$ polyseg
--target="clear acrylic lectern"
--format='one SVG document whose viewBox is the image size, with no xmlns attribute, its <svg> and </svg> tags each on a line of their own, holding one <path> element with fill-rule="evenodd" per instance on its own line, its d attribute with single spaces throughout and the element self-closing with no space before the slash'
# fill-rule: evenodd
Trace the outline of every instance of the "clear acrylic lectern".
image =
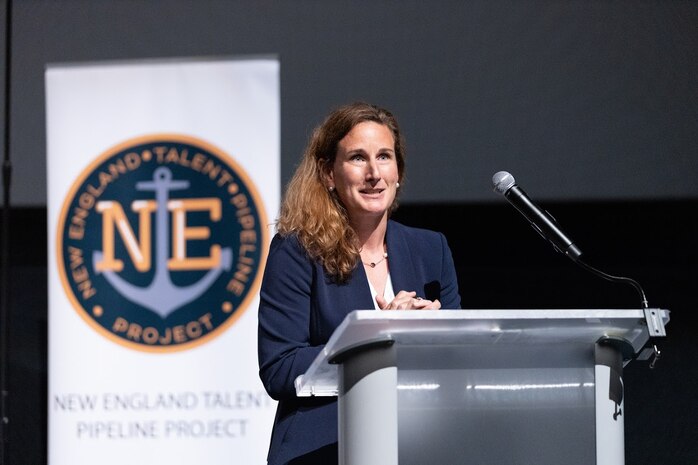
<svg viewBox="0 0 698 465">
<path fill-rule="evenodd" d="M 429 464 L 526 465 L 624 465 L 624 417 L 622 368 L 642 350 L 650 337 L 648 327 L 664 334 L 664 326 L 669 320 L 668 309 L 622 310 L 473 310 L 395 311 L 357 310 L 347 316 L 305 374 L 295 381 L 298 396 L 338 396 L 339 430 L 339 460 L 341 465 L 422 465 Z M 655 319 L 648 325 L 648 314 Z"/>
</svg>

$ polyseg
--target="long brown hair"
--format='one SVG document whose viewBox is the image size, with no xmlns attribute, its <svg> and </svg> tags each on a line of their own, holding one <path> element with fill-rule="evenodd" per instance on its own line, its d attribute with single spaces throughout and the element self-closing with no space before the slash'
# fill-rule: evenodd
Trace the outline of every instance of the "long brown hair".
<svg viewBox="0 0 698 465">
<path fill-rule="evenodd" d="M 388 110 L 363 102 L 356 102 L 338 108 L 328 115 L 324 122 L 313 131 L 301 161 L 287 187 L 277 224 L 277 230 L 282 235 L 296 234 L 301 244 L 306 250 L 310 257 L 320 261 L 328 274 L 340 282 L 345 282 L 358 263 L 360 250 L 356 233 L 349 224 L 346 210 L 335 193 L 329 192 L 323 180 L 323 174 L 327 168 L 333 165 L 336 156 L 338 144 L 357 124 L 366 121 L 372 121 L 384 125 L 391 131 L 394 140 L 399 182 L 403 182 L 405 170 L 404 142 L 395 118 Z M 397 208 L 397 195 L 390 208 L 390 213 Z"/>
</svg>

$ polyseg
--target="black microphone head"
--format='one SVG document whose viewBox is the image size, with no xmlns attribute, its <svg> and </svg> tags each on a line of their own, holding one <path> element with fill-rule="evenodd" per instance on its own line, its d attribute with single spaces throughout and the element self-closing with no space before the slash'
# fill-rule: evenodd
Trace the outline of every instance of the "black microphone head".
<svg viewBox="0 0 698 465">
<path fill-rule="evenodd" d="M 494 174 L 492 178 L 493 186 L 494 191 L 500 194 L 504 195 L 509 189 L 515 185 L 515 179 L 509 172 L 505 171 L 499 171 Z"/>
</svg>

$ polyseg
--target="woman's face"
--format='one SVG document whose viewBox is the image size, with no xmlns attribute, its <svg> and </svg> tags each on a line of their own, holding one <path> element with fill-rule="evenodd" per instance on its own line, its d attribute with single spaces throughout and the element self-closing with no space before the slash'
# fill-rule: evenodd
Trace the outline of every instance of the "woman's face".
<svg viewBox="0 0 698 465">
<path fill-rule="evenodd" d="M 371 121 L 366 121 L 358 124 L 338 143 L 337 154 L 333 165 L 328 173 L 328 186 L 333 187 L 346 209 L 351 220 L 385 215 L 395 199 L 399 176 L 393 135 L 387 126 Z"/>
</svg>

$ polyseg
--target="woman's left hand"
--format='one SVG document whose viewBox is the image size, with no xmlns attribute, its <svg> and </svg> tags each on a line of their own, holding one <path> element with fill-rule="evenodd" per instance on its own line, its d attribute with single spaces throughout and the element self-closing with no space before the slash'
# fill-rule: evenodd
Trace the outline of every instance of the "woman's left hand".
<svg viewBox="0 0 698 465">
<path fill-rule="evenodd" d="M 400 291 L 391 302 L 387 302 L 382 296 L 376 296 L 376 302 L 381 310 L 407 310 L 411 309 L 420 310 L 437 310 L 441 308 L 441 304 L 437 298 L 433 301 L 418 297 L 416 291 Z"/>
</svg>

